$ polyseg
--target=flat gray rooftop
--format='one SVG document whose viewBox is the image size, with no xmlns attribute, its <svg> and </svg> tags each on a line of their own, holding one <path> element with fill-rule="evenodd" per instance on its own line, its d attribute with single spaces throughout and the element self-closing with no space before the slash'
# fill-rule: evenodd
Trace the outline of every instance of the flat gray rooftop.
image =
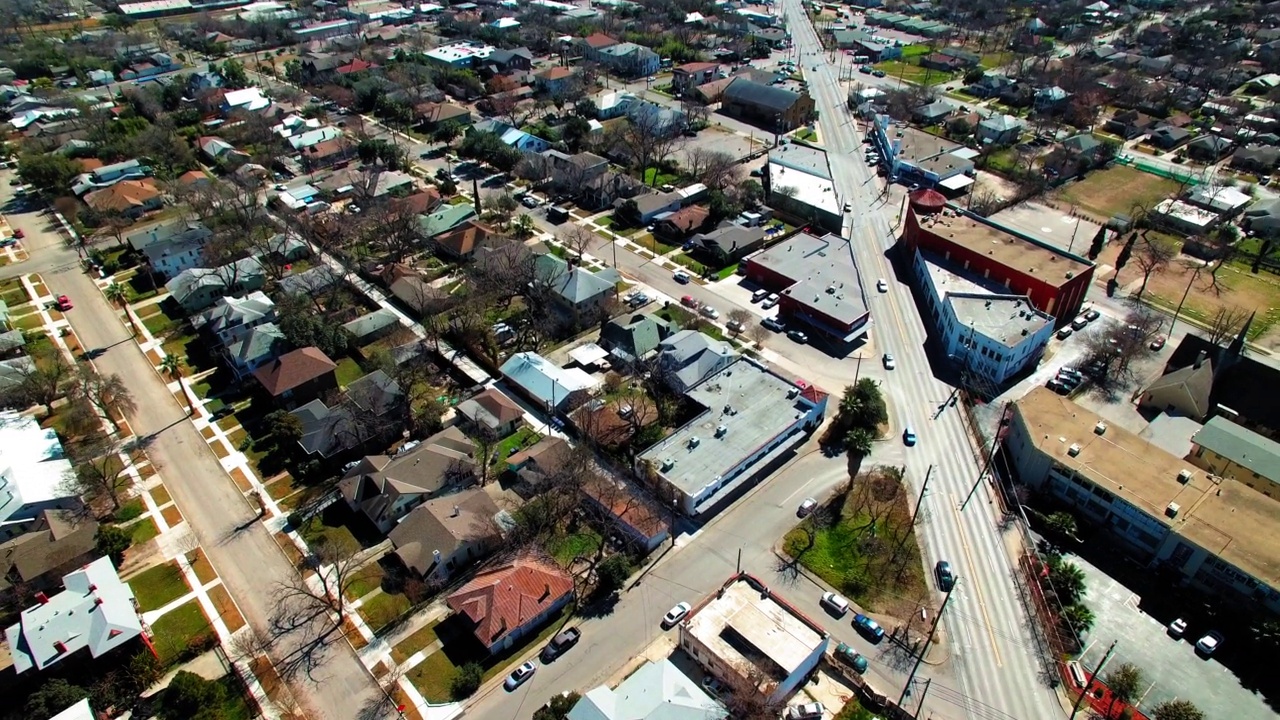
<svg viewBox="0 0 1280 720">
<path fill-rule="evenodd" d="M 718 657 L 746 676 L 755 667 L 767 676 L 779 680 L 791 676 L 824 641 L 824 636 L 771 596 L 764 596 L 747 582 L 741 580 L 730 585 L 719 595 L 700 608 L 687 622 L 685 630 L 702 643 Z"/>
<path fill-rule="evenodd" d="M 867 314 L 868 310 L 864 293 L 852 255 L 849 240 L 832 235 L 816 237 L 807 233 L 799 233 L 788 240 L 755 256 L 753 262 L 794 282 L 783 293 L 803 305 L 838 321 L 852 324 Z"/>
<path fill-rule="evenodd" d="M 796 385 L 743 358 L 694 387 L 687 396 L 708 409 L 669 437 L 645 451 L 641 456 L 661 466 L 666 459 L 674 460 L 674 467 L 662 473 L 668 482 L 692 496 L 725 475 L 772 440 L 796 426 L 796 415 L 808 411 L 799 395 L 789 398 L 788 394 L 798 389 Z M 727 430 L 717 438 L 717 428 L 722 425 Z"/>
<path fill-rule="evenodd" d="M 831 175 L 826 151 L 790 142 L 773 150 L 768 155 L 770 163 L 774 163 L 797 169 L 809 174 L 818 176 L 830 180 Z"/>
<path fill-rule="evenodd" d="M 1002 342 L 1009 348 L 1016 347 L 1024 339 L 1023 330 L 1030 336 L 1053 322 L 1053 318 L 1038 310 L 1023 296 L 1010 295 L 1006 287 L 968 271 L 952 267 L 939 256 L 928 251 L 920 251 L 938 299 L 950 298 L 950 302 L 960 324 L 973 327 L 983 335 Z"/>
<path fill-rule="evenodd" d="M 964 146 L 914 128 L 907 127 L 900 129 L 902 133 L 899 158 L 920 165 L 925 159 L 952 152 Z"/>
</svg>

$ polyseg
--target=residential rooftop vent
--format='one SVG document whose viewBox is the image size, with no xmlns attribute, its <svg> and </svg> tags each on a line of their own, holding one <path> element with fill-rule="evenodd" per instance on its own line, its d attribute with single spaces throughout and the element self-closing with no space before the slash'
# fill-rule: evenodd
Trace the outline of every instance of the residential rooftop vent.
<svg viewBox="0 0 1280 720">
<path fill-rule="evenodd" d="M 1179 472 L 1178 477 L 1178 481 L 1183 484 L 1189 483 L 1192 477 L 1192 472 L 1188 469 L 1184 469 Z"/>
<path fill-rule="evenodd" d="M 671 458 L 667 458 L 662 461 L 661 470 L 664 472 L 671 470 L 675 464 L 675 460 Z"/>
<path fill-rule="evenodd" d="M 699 446 L 700 442 L 700 438 L 696 436 L 692 436 L 688 441 L 688 446 L 691 448 L 695 448 Z"/>
<path fill-rule="evenodd" d="M 1080 444 L 1072 444 L 1068 449 L 1068 455 L 1072 457 L 1078 456 L 1081 450 Z"/>
<path fill-rule="evenodd" d="M 1165 515 L 1170 518 L 1176 518 L 1180 510 L 1180 505 L 1175 502 L 1170 502 L 1165 509 Z"/>
<path fill-rule="evenodd" d="M 1094 433 L 1098 435 L 1104 435 L 1107 429 L 1107 425 L 1103 421 L 1099 421 L 1094 428 Z"/>
<path fill-rule="evenodd" d="M 790 387 L 787 392 L 787 398 L 791 399 L 797 397 L 799 393 L 799 389 L 794 387 Z"/>
</svg>

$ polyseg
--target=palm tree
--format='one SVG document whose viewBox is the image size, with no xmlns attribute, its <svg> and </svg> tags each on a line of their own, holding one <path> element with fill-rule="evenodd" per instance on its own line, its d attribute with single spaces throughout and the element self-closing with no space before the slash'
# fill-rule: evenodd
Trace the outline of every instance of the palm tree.
<svg viewBox="0 0 1280 720">
<path fill-rule="evenodd" d="M 874 438 L 873 433 L 868 429 L 864 427 L 853 427 L 844 437 L 844 441 L 846 449 L 850 454 L 859 457 L 865 457 L 871 453 Z"/>
<path fill-rule="evenodd" d="M 186 387 L 182 382 L 182 368 L 184 364 L 183 359 L 174 354 L 166 354 L 163 359 L 160 367 L 163 372 L 171 378 L 177 381 L 182 391 L 188 407 L 188 415 L 194 414 L 194 403 Z"/>
<path fill-rule="evenodd" d="M 1084 572 L 1074 564 L 1059 560 L 1055 562 L 1051 562 L 1049 580 L 1060 601 L 1064 606 L 1074 604 L 1084 595 L 1086 586 Z"/>
<path fill-rule="evenodd" d="M 131 331 L 135 336 L 139 333 L 134 321 L 133 317 L 129 312 L 127 306 L 128 293 L 122 285 L 114 281 L 104 289 L 104 295 L 109 302 L 123 309 L 126 319 L 129 324 Z"/>
<path fill-rule="evenodd" d="M 1046 527 L 1053 532 L 1063 536 L 1074 537 L 1077 529 L 1077 524 L 1075 518 L 1070 513 L 1061 511 L 1050 514 L 1046 519 Z"/>
<path fill-rule="evenodd" d="M 1063 620 L 1068 626 L 1079 638 L 1091 628 L 1095 621 L 1094 613 L 1086 606 L 1079 603 L 1075 603 L 1064 608 L 1061 616 Z"/>
</svg>

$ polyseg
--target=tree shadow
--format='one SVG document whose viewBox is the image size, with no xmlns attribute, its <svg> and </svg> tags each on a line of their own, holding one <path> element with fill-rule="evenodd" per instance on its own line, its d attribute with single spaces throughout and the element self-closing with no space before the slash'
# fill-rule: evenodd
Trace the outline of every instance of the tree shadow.
<svg viewBox="0 0 1280 720">
<path fill-rule="evenodd" d="M 609 616 L 614 612 L 620 599 L 620 594 L 615 591 L 607 594 L 594 596 L 586 603 L 578 607 L 576 615 L 585 619 L 596 619 Z"/>
</svg>

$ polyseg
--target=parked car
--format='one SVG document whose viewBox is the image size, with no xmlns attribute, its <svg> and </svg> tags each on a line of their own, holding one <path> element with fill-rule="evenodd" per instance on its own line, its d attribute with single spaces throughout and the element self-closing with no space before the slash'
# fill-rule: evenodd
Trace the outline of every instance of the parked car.
<svg viewBox="0 0 1280 720">
<path fill-rule="evenodd" d="M 881 78 L 886 77 L 886 71 L 879 69 L 875 69 L 872 73 L 874 77 Z"/>
<path fill-rule="evenodd" d="M 806 497 L 797 509 L 797 517 L 804 517 L 812 513 L 817 506 L 817 500 L 811 497 Z"/>
<path fill-rule="evenodd" d="M 59 295 L 56 299 L 54 305 L 57 310 L 64 312 L 73 308 L 73 304 L 67 295 Z"/>
<path fill-rule="evenodd" d="M 526 195 L 521 199 L 521 203 L 526 207 L 531 209 L 539 207 L 541 203 L 534 195 Z"/>
<path fill-rule="evenodd" d="M 850 607 L 849 601 L 838 594 L 831 592 L 825 592 L 821 597 L 820 604 L 838 617 L 843 617 L 848 611 Z"/>
<path fill-rule="evenodd" d="M 808 340 L 807 334 L 799 330 L 792 330 L 787 332 L 788 338 L 799 344 L 805 344 Z"/>
<path fill-rule="evenodd" d="M 20 239 L 25 239 L 25 233 L 23 229 L 20 228 L 13 231 L 13 237 Z"/>
<path fill-rule="evenodd" d="M 677 282 L 683 284 L 687 284 L 691 281 L 691 277 L 685 270 L 676 270 L 671 277 Z"/>
<path fill-rule="evenodd" d="M 938 583 L 939 589 L 944 592 L 949 592 L 953 589 L 955 582 L 955 577 L 949 562 L 942 560 L 935 565 L 935 573 Z"/>
<path fill-rule="evenodd" d="M 703 305 L 700 309 L 700 313 L 704 316 L 710 319 L 718 319 L 720 314 L 716 309 L 708 305 Z"/>
<path fill-rule="evenodd" d="M 1090 322 L 1097 320 L 1100 316 L 1100 312 L 1095 309 L 1090 309 L 1084 313 L 1084 317 Z"/>
<path fill-rule="evenodd" d="M 913 429 L 909 426 L 904 429 L 903 438 L 904 444 L 908 446 L 914 446 L 917 442 L 917 436 Z"/>
<path fill-rule="evenodd" d="M 779 296 L 775 293 L 769 293 L 761 305 L 762 309 L 770 309 L 776 306 L 779 302 Z"/>
<path fill-rule="evenodd" d="M 781 332 L 785 329 L 785 325 L 776 317 L 769 317 L 762 320 L 760 324 L 764 327 L 775 332 Z"/>
<path fill-rule="evenodd" d="M 547 645 L 541 653 L 541 658 L 544 663 L 548 663 L 554 660 L 574 645 L 580 640 L 581 634 L 580 630 L 575 627 L 570 627 L 557 634 Z"/>
<path fill-rule="evenodd" d="M 1090 321 L 1083 314 L 1076 317 L 1071 324 L 1071 327 L 1076 330 L 1080 330 L 1087 326 Z"/>
<path fill-rule="evenodd" d="M 884 293 L 887 292 L 888 287 L 885 279 L 882 278 L 877 281 L 877 285 L 876 285 L 878 292 Z"/>
<path fill-rule="evenodd" d="M 1056 337 L 1061 340 L 1065 340 L 1073 334 L 1073 329 L 1069 326 L 1065 326 L 1056 332 Z"/>
<path fill-rule="evenodd" d="M 723 695 L 725 688 L 724 684 L 714 677 L 708 675 L 703 678 L 701 685 L 704 691 L 713 698 L 718 699 Z"/>
<path fill-rule="evenodd" d="M 670 609 L 664 617 L 662 621 L 662 627 L 666 629 L 671 627 L 682 620 L 691 610 L 690 604 L 682 601 Z"/>
<path fill-rule="evenodd" d="M 1220 646 L 1224 639 L 1223 635 L 1216 631 L 1211 631 L 1199 639 L 1195 646 L 1196 651 L 1205 656 L 1212 655 Z"/>
<path fill-rule="evenodd" d="M 873 74 L 873 68 L 869 65 L 862 65 L 859 69 L 860 72 L 866 74 Z"/>
<path fill-rule="evenodd" d="M 530 678 L 536 671 L 536 666 L 530 661 L 522 664 L 514 670 L 504 682 L 504 687 L 508 692 L 513 691 Z"/>
<path fill-rule="evenodd" d="M 883 357 L 883 361 L 884 367 L 888 370 L 893 370 L 896 366 L 896 362 L 894 356 L 890 353 L 884 353 Z"/>
<path fill-rule="evenodd" d="M 839 643 L 834 653 L 837 659 L 850 667 L 858 673 L 862 674 L 866 672 L 869 666 L 868 660 L 845 643 Z"/>
<path fill-rule="evenodd" d="M 727 329 L 735 333 L 740 333 L 745 330 L 745 326 L 742 322 L 735 320 L 730 320 L 726 325 Z"/>
<path fill-rule="evenodd" d="M 878 642 L 883 639 L 885 633 L 878 623 L 869 617 L 860 613 L 855 615 L 852 624 L 858 631 L 870 640 L 874 642 Z"/>
<path fill-rule="evenodd" d="M 650 299 L 644 292 L 638 292 L 628 296 L 627 303 L 633 307 L 638 307 L 647 303 Z"/>
<path fill-rule="evenodd" d="M 1167 341 L 1167 337 L 1164 335 L 1160 335 L 1151 341 L 1149 346 L 1151 350 L 1156 351 L 1161 350 L 1165 345 Z"/>
<path fill-rule="evenodd" d="M 1184 634 L 1187 628 L 1187 622 L 1181 618 L 1177 618 L 1167 625 L 1167 633 L 1172 637 L 1179 640 Z"/>
<path fill-rule="evenodd" d="M 768 297 L 769 291 L 763 289 L 759 289 L 754 291 L 751 297 L 751 302 L 754 303 L 760 302 Z"/>
<path fill-rule="evenodd" d="M 681 298 L 681 304 L 688 307 L 695 308 L 699 305 L 698 301 L 691 296 L 687 295 Z"/>
<path fill-rule="evenodd" d="M 783 714 L 783 720 L 818 720 L 823 716 L 824 710 L 824 706 L 819 702 L 812 702 L 799 705 L 789 706 Z"/>
</svg>

